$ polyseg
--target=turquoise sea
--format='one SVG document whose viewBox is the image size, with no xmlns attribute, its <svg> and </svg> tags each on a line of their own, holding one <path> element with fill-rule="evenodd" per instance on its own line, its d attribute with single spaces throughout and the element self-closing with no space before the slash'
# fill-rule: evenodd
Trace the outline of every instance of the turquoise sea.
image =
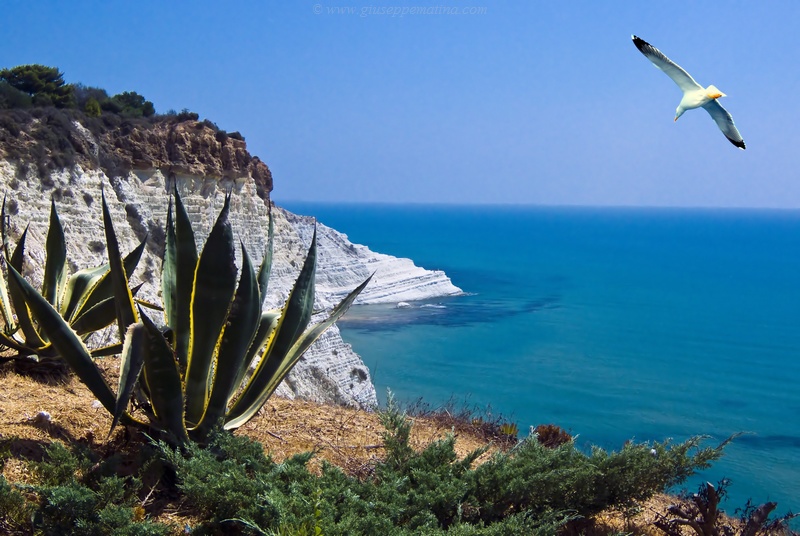
<svg viewBox="0 0 800 536">
<path fill-rule="evenodd" d="M 388 386 L 400 400 L 412 401 L 420 397 L 434 405 L 453 399 L 481 407 L 486 406 L 518 423 L 522 432 L 539 423 L 555 423 L 578 435 L 578 445 L 617 449 L 627 440 L 681 440 L 704 433 L 719 441 L 736 432 L 750 432 L 728 447 L 726 457 L 688 484 L 692 489 L 702 480 L 730 479 L 728 509 L 743 505 L 747 499 L 779 501 L 778 512 L 800 509 L 800 395 L 797 390 L 800 367 L 800 212 L 747 210 L 346 205 L 284 203 L 289 210 L 311 216 L 379 252 L 410 258 L 424 268 L 444 270 L 468 295 L 432 300 L 404 310 L 382 305 L 354 307 L 340 324 L 343 336 L 365 360 L 383 399 Z"/>
</svg>

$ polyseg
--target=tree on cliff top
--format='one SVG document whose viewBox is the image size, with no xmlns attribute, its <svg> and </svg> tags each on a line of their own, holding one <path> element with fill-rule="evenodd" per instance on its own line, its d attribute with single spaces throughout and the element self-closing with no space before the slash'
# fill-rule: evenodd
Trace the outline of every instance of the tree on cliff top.
<svg viewBox="0 0 800 536">
<path fill-rule="evenodd" d="M 57 68 L 36 64 L 19 66 L 9 69 L 0 70 L 0 79 L 16 89 L 32 97 L 33 104 L 37 106 L 46 106 L 50 105 L 60 108 L 65 108 L 73 106 L 74 102 L 73 87 L 64 83 L 63 74 Z"/>
<path fill-rule="evenodd" d="M 121 115 L 124 117 L 149 117 L 155 114 L 155 109 L 153 103 L 145 99 L 145 97 L 135 92 L 124 92 L 113 96 L 110 100 L 100 101 L 100 105 L 104 110 Z"/>
<path fill-rule="evenodd" d="M 105 89 L 85 85 L 80 83 L 68 84 L 64 82 L 64 74 L 58 68 L 35 64 L 0 69 L 0 109 L 20 109 L 48 107 L 53 106 L 57 108 L 76 108 L 85 112 L 92 117 L 98 117 L 105 111 L 127 118 L 152 117 L 156 111 L 153 103 L 134 91 L 126 91 L 110 97 Z"/>
</svg>

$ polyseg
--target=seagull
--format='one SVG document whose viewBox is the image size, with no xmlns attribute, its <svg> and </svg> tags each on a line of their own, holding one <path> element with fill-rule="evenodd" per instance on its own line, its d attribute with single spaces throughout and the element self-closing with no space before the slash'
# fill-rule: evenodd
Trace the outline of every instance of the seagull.
<svg viewBox="0 0 800 536">
<path fill-rule="evenodd" d="M 731 115 L 719 104 L 718 99 L 727 96 L 712 84 L 705 89 L 699 84 L 683 69 L 671 60 L 659 50 L 637 36 L 632 35 L 632 40 L 637 49 L 657 67 L 668 75 L 680 88 L 685 93 L 676 110 L 675 122 L 687 110 L 702 107 L 709 113 L 728 140 L 737 147 L 744 150 L 745 146 L 744 140 L 735 126 Z"/>
</svg>

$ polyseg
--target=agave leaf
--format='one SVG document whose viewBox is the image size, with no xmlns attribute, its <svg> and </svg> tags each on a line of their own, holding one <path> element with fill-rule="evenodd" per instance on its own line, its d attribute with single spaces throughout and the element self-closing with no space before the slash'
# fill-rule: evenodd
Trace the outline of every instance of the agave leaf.
<svg viewBox="0 0 800 536">
<path fill-rule="evenodd" d="M 197 428 L 201 437 L 205 437 L 210 430 L 225 414 L 227 403 L 236 386 L 235 380 L 245 360 L 249 348 L 257 329 L 260 319 L 260 296 L 258 282 L 251 261 L 243 244 L 241 246 L 243 264 L 239 284 L 222 336 L 216 366 L 216 371 L 207 408 Z"/>
<path fill-rule="evenodd" d="M 165 233 L 165 248 L 162 263 L 162 301 L 164 305 L 165 322 L 169 326 L 176 326 L 177 322 L 178 309 L 177 304 L 177 284 L 178 280 L 177 271 L 177 250 L 175 226 L 173 220 L 173 211 L 172 198 L 170 197 L 168 209 Z"/>
<path fill-rule="evenodd" d="M 116 298 L 109 297 L 87 310 L 83 313 L 71 323 L 72 328 L 81 336 L 104 328 L 112 324 L 116 319 Z M 144 284 L 141 284 L 131 289 L 131 295 L 134 296 Z"/>
<path fill-rule="evenodd" d="M 118 342 L 107 346 L 97 348 L 90 350 L 91 355 L 93 358 L 110 356 L 118 354 L 122 351 L 123 344 Z"/>
<path fill-rule="evenodd" d="M 114 295 L 113 279 L 110 272 L 110 264 L 104 265 L 105 271 L 95 285 L 89 287 L 83 296 L 75 312 L 73 318 L 77 318 L 99 303 Z M 146 237 L 138 246 L 127 255 L 123 261 L 126 276 L 133 273 L 138 265 L 146 245 Z"/>
<path fill-rule="evenodd" d="M 13 312 L 12 314 L 11 303 L 8 296 L 7 284 L 5 278 L 2 267 L 8 257 L 9 259 L 6 238 L 5 196 L 4 194 L 1 210 L 0 208 L 0 246 L 2 249 L 2 255 L 0 255 L 0 313 L 3 317 L 5 330 L 10 330 L 14 325 Z"/>
<path fill-rule="evenodd" d="M 11 304 L 8 293 L 8 288 L 2 268 L 0 267 L 0 314 L 3 318 L 3 327 L 0 331 L 10 331 L 14 326 L 14 319 L 11 307 Z M 0 266 L 1 266 L 4 262 L 0 256 Z"/>
<path fill-rule="evenodd" d="M 10 298 L 17 316 L 17 320 L 25 338 L 25 343 L 28 348 L 36 349 L 45 346 L 45 342 L 37 330 L 25 299 L 23 290 L 20 287 L 16 278 L 10 277 L 8 282 Z M 28 227 L 26 227 L 11 258 L 9 265 L 9 274 L 12 269 L 19 274 L 22 270 L 24 254 L 25 243 Z"/>
<path fill-rule="evenodd" d="M 197 265 L 194 280 L 191 307 L 191 330 L 186 375 L 186 420 L 189 425 L 196 425 L 203 415 L 208 400 L 214 364 L 213 360 L 236 288 L 236 270 L 232 231 L 228 218 L 230 197 L 226 196 L 224 205 L 207 239 Z"/>
<path fill-rule="evenodd" d="M 240 387 L 247 372 L 249 366 L 253 361 L 258 353 L 262 350 L 267 342 L 273 334 L 277 326 L 280 315 L 280 310 L 273 310 L 262 313 L 257 331 L 253 338 L 250 347 L 244 360 L 241 364 L 234 383 L 235 388 Z M 235 393 L 235 391 L 231 393 L 231 399 Z"/>
<path fill-rule="evenodd" d="M 66 286 L 60 309 L 62 316 L 69 321 L 73 318 L 76 310 L 87 297 L 91 288 L 98 284 L 100 280 L 109 270 L 108 263 L 99 267 L 83 269 L 71 275 L 68 280 Z"/>
<path fill-rule="evenodd" d="M 268 381 L 247 408 L 241 409 L 238 416 L 229 420 L 224 426 L 225 429 L 235 429 L 245 423 L 253 417 L 277 388 L 281 382 L 296 364 L 305 352 L 322 334 L 326 330 L 346 312 L 360 293 L 371 280 L 372 275 L 354 290 L 334 308 L 328 318 L 305 331 L 279 363 L 275 371 L 271 374 L 267 369 L 262 373 L 268 376 Z"/>
<path fill-rule="evenodd" d="M 25 227 L 25 228 L 9 261 L 10 266 L 14 267 L 15 271 L 16 269 L 18 273 L 21 273 L 24 256 L 25 243 L 27 235 L 29 229 L 29 225 Z"/>
<path fill-rule="evenodd" d="M 120 371 L 118 388 L 112 423 L 109 432 L 109 437 L 125 411 L 136 383 L 140 375 L 144 361 L 144 348 L 147 343 L 147 334 L 142 324 L 134 324 L 129 329 L 125 337 L 120 362 Z"/>
<path fill-rule="evenodd" d="M 304 332 L 289 351 L 286 358 L 274 376 L 271 384 L 267 390 L 268 397 L 273 392 L 306 350 L 333 324 L 346 313 L 357 297 L 369 283 L 373 276 L 371 275 L 338 304 L 332 311 L 328 318 L 323 321 L 316 324 Z"/>
<path fill-rule="evenodd" d="M 163 431 L 174 436 L 181 443 L 189 442 L 184 419 L 184 399 L 179 369 L 172 350 L 164 337 L 145 313 L 140 308 L 139 313 L 146 335 L 146 343 L 143 347 L 144 359 L 144 376 L 153 410 Z"/>
<path fill-rule="evenodd" d="M 9 270 L 9 280 L 15 284 L 20 291 L 22 299 L 28 305 L 59 355 L 67 362 L 75 373 L 107 410 L 113 414 L 115 405 L 115 397 L 99 370 L 94 363 L 86 347 L 77 335 L 64 320 L 55 308 L 24 279 L 12 265 Z"/>
<path fill-rule="evenodd" d="M 149 309 L 161 312 L 165 311 L 163 307 L 159 305 L 143 299 L 137 298 L 134 295 L 134 302 L 139 306 Z"/>
<path fill-rule="evenodd" d="M 0 332 L 0 345 L 5 346 L 11 348 L 15 350 L 21 354 L 34 353 L 33 349 L 26 347 L 22 342 L 18 341 L 12 336 Z"/>
<path fill-rule="evenodd" d="M 193 284 L 198 258 L 194 235 L 188 214 L 175 187 L 174 193 L 175 201 L 175 217 L 173 221 L 171 202 L 168 214 L 165 254 L 162 266 L 162 293 L 167 324 L 174 330 L 176 355 L 183 370 L 187 365 L 191 323 L 191 305 Z"/>
<path fill-rule="evenodd" d="M 274 235 L 274 227 L 272 215 L 271 204 L 269 207 L 268 240 L 267 249 L 259 269 L 258 278 L 258 283 L 260 294 L 260 303 L 263 305 L 265 299 L 266 299 L 268 283 L 270 275 L 273 255 Z"/>
<path fill-rule="evenodd" d="M 136 311 L 131 290 L 128 284 L 128 278 L 122 261 L 116 236 L 108 207 L 105 199 L 104 192 L 101 191 L 103 217 L 107 247 L 109 257 L 110 273 L 115 298 L 116 314 L 119 327 L 120 338 L 124 338 L 129 326 L 137 322 Z"/>
<path fill-rule="evenodd" d="M 0 346 L 5 346 L 17 351 L 22 356 L 31 356 L 35 355 L 37 359 L 58 357 L 58 353 L 49 342 L 45 342 L 44 345 L 36 348 L 29 347 L 25 343 L 18 340 L 12 335 L 7 335 L 0 332 Z"/>
<path fill-rule="evenodd" d="M 81 336 L 106 327 L 113 323 L 117 320 L 115 298 L 110 297 L 91 308 L 71 323 L 72 328 Z"/>
<path fill-rule="evenodd" d="M 42 288 L 42 296 L 57 308 L 60 291 L 63 287 L 66 274 L 66 243 L 63 228 L 57 213 L 54 200 L 51 200 L 50 219 L 48 232 L 46 240 L 46 255 Z"/>
<path fill-rule="evenodd" d="M 6 197 L 4 194 L 2 206 L 0 210 L 0 240 L 2 240 L 2 249 L 3 257 L 6 259 L 10 258 L 8 246 L 8 239 L 6 225 L 7 220 L 6 215 Z"/>
<path fill-rule="evenodd" d="M 246 412 L 251 410 L 253 406 L 270 381 L 270 377 L 276 372 L 289 350 L 306 328 L 311 318 L 314 296 L 314 282 L 316 258 L 316 230 L 309 251 L 303 266 L 284 307 L 275 332 L 269 342 L 263 357 L 256 367 L 255 371 L 246 385 L 243 391 L 230 410 L 227 420 L 232 421 L 236 420 Z"/>
<path fill-rule="evenodd" d="M 317 252 L 317 237 L 315 228 L 310 248 L 303 266 L 282 312 L 270 352 L 274 351 L 281 355 L 285 354 L 307 327 L 312 315 L 315 292 L 315 275 Z"/>
</svg>

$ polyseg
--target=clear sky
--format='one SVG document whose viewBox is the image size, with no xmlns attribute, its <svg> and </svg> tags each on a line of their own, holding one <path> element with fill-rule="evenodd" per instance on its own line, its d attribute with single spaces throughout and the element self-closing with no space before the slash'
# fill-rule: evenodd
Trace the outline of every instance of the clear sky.
<svg viewBox="0 0 800 536">
<path fill-rule="evenodd" d="M 229 130 L 244 134 L 251 152 L 265 160 L 273 172 L 275 201 L 489 203 L 759 207 L 800 208 L 798 112 L 800 108 L 800 1 L 666 2 L 432 0 L 198 1 L 77 2 L 4 0 L 1 4 L 0 67 L 37 63 L 60 67 L 67 81 L 102 87 L 113 93 L 134 90 L 153 101 L 158 111 L 187 108 Z M 632 32 L 655 45 L 705 85 L 714 84 L 729 96 L 720 101 L 731 112 L 749 148 L 742 152 L 727 141 L 704 110 L 691 111 L 672 123 L 681 91 L 632 46 Z M 433 8 L 436 14 L 402 13 L 402 8 Z"/>
</svg>

